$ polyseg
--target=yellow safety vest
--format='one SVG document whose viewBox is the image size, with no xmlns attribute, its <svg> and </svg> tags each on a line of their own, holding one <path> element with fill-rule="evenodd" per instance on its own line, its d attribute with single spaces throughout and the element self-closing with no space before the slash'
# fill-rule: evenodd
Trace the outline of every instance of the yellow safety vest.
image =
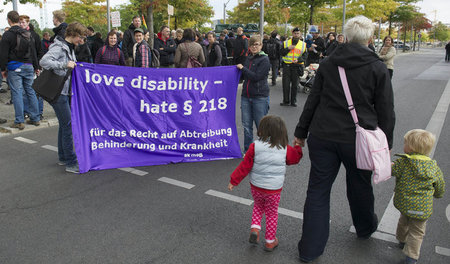
<svg viewBox="0 0 450 264">
<path fill-rule="evenodd" d="M 303 54 L 306 50 L 306 43 L 300 40 L 299 40 L 294 49 L 290 51 L 287 55 L 282 57 L 283 62 L 287 64 L 293 64 L 291 63 L 300 64 L 305 64 L 302 62 L 298 63 L 298 60 Z M 284 42 L 282 47 L 287 48 L 292 45 L 292 39 L 290 39 Z"/>
</svg>

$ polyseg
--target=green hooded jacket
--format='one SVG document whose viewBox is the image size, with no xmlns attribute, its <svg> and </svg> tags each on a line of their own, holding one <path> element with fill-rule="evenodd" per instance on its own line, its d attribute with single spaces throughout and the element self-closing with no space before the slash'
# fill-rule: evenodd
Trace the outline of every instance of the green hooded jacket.
<svg viewBox="0 0 450 264">
<path fill-rule="evenodd" d="M 393 163 L 392 170 L 392 176 L 396 178 L 394 201 L 394 206 L 403 214 L 414 219 L 425 220 L 431 216 L 433 208 L 433 197 L 437 198 L 441 198 L 445 191 L 445 184 L 442 171 L 438 166 L 436 162 L 427 156 L 418 154 L 396 154 L 399 158 Z"/>
</svg>

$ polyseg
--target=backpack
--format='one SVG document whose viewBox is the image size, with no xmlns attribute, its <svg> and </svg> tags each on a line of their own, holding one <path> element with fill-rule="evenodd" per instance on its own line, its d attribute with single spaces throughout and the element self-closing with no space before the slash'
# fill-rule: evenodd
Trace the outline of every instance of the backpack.
<svg viewBox="0 0 450 264">
<path fill-rule="evenodd" d="M 151 66 L 152 68 L 156 68 L 160 66 L 160 55 L 159 51 L 153 48 L 151 48 Z"/>
<path fill-rule="evenodd" d="M 105 46 L 103 46 L 101 54 L 103 56 L 105 52 L 106 48 L 106 44 Z M 117 48 L 118 56 L 120 60 L 120 50 L 121 49 Z"/>
<path fill-rule="evenodd" d="M 188 48 L 187 50 L 186 43 L 184 43 L 184 46 L 186 50 L 188 56 L 187 67 L 188 68 L 195 68 L 202 67 L 202 64 L 193 56 L 189 55 Z"/>
<path fill-rule="evenodd" d="M 267 54 L 269 57 L 269 59 L 278 59 L 277 54 L 278 54 L 277 45 L 274 40 L 270 40 L 267 42 L 267 46 L 266 48 Z"/>
<path fill-rule="evenodd" d="M 33 40 L 31 36 L 31 32 L 23 29 L 18 30 L 16 33 L 17 38 L 16 42 L 17 42 L 15 49 L 16 55 L 18 58 L 22 58 L 29 57 L 31 53 L 31 49 Z"/>
</svg>

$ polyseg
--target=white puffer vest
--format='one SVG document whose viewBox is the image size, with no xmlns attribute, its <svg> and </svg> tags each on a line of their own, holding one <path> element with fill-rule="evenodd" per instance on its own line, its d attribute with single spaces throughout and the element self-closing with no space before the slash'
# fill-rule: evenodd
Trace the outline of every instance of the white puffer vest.
<svg viewBox="0 0 450 264">
<path fill-rule="evenodd" d="M 286 171 L 286 158 L 287 148 L 278 149 L 275 147 L 271 149 L 270 144 L 257 140 L 253 143 L 255 143 L 255 154 L 253 167 L 250 173 L 250 181 L 254 186 L 265 189 L 272 190 L 282 189 Z"/>
</svg>

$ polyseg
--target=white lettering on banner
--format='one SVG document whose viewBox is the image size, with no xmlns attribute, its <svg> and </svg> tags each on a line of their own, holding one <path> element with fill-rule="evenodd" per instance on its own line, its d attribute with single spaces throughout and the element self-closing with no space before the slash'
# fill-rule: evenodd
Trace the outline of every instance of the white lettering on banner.
<svg viewBox="0 0 450 264">
<path fill-rule="evenodd" d="M 86 83 L 90 83 L 91 82 L 95 84 L 100 84 L 102 81 L 102 79 L 107 86 L 108 86 L 112 84 L 114 81 L 114 86 L 119 87 L 123 87 L 124 85 L 124 78 L 120 76 L 115 77 L 113 76 L 101 75 L 97 73 L 92 74 L 92 77 L 88 69 L 85 69 L 86 77 Z"/>
<path fill-rule="evenodd" d="M 179 77 L 178 80 L 174 79 L 170 77 L 165 81 L 147 80 L 147 76 L 140 75 L 136 78 L 132 79 L 131 84 L 132 88 L 154 91 L 156 90 L 161 91 L 188 90 L 192 90 L 201 91 L 201 93 L 204 93 L 206 88 L 209 81 L 208 80 L 204 81 L 199 81 L 198 79 L 190 77 Z"/>
</svg>

